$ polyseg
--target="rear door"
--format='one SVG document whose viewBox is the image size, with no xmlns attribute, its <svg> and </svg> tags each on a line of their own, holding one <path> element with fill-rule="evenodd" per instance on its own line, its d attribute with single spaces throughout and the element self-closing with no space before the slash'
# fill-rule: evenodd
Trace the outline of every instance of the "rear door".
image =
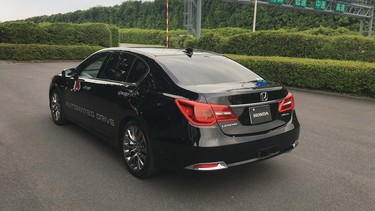
<svg viewBox="0 0 375 211">
<path fill-rule="evenodd" d="M 99 73 L 99 79 L 96 83 L 92 85 L 92 90 L 93 94 L 90 103 L 91 109 L 96 111 L 96 119 L 93 123 L 93 127 L 107 137 L 114 138 L 116 134 L 116 128 L 126 113 L 136 110 L 133 99 L 136 99 L 138 93 L 136 89 L 138 81 L 149 71 L 148 65 L 137 56 L 130 53 L 120 51 L 113 54 L 109 60 L 108 64 L 104 70 Z"/>
</svg>

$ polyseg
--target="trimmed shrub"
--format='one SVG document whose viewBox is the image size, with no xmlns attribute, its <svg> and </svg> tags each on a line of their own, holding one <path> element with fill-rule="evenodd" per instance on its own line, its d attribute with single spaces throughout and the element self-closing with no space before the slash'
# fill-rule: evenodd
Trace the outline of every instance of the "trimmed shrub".
<svg viewBox="0 0 375 211">
<path fill-rule="evenodd" d="M 335 29 L 330 28 L 321 26 L 321 27 L 311 29 L 303 31 L 301 32 L 311 35 L 320 35 L 331 36 L 348 35 L 358 35 L 358 32 L 351 31 L 350 29 L 342 27 Z"/>
<path fill-rule="evenodd" d="M 112 42 L 111 47 L 118 47 L 120 42 L 119 37 L 120 37 L 119 28 L 117 26 L 113 25 L 109 25 L 109 30 L 110 28 L 112 38 Z"/>
<path fill-rule="evenodd" d="M 0 43 L 7 43 L 24 44 L 39 43 L 44 41 L 47 36 L 48 38 L 48 34 L 44 29 L 40 27 L 36 24 L 31 22 L 7 22 L 9 23 L 4 23 L 0 24 Z"/>
<path fill-rule="evenodd" d="M 305 59 L 297 58 L 275 57 L 243 56 L 235 55 L 227 55 L 266 79 L 278 82 L 290 86 L 313 89 L 333 91 L 343 93 L 350 93 L 360 95 L 375 97 L 375 63 L 347 61 L 327 60 Z"/>
<path fill-rule="evenodd" d="M 227 40 L 227 38 L 217 35 L 214 33 L 206 33 L 208 34 L 203 34 L 200 38 L 198 42 L 198 48 L 210 51 L 218 52 L 222 53 L 226 53 L 225 49 L 222 47 L 226 46 Z"/>
<path fill-rule="evenodd" d="M 198 46 L 199 39 L 191 35 L 186 35 L 184 41 L 181 46 L 177 46 L 180 48 L 197 48 Z"/>
<path fill-rule="evenodd" d="M 127 29 L 120 29 L 120 42 L 123 43 L 144 44 L 161 45 L 165 45 L 165 30 L 144 29 L 132 28 Z M 188 31 L 179 29 L 180 30 L 172 30 L 169 32 L 170 40 L 170 46 L 180 48 L 191 47 L 192 45 L 197 46 L 197 41 L 195 37 L 186 33 Z M 248 33 L 250 31 L 246 29 L 236 28 L 222 28 L 218 29 L 202 29 L 202 35 L 205 39 L 209 39 L 215 36 L 214 40 L 215 39 L 225 40 L 220 37 L 227 37 L 238 34 Z M 216 47 L 212 48 L 212 45 L 209 49 L 215 49 Z M 208 47 L 213 44 L 207 44 Z"/>
<path fill-rule="evenodd" d="M 251 32 L 251 30 L 240 28 L 219 28 L 215 29 L 202 29 L 202 34 L 205 35 L 203 34 L 213 33 L 220 36 L 227 37 L 233 36 L 235 35 L 247 33 Z"/>
<path fill-rule="evenodd" d="M 130 29 L 120 29 L 120 42 L 122 43 L 143 44 L 148 44 L 157 45 L 161 44 L 164 40 L 165 36 L 165 31 L 163 35 L 162 36 L 163 31 L 161 30 L 157 30 L 151 29 L 147 30 L 143 29 L 132 28 Z"/>
<path fill-rule="evenodd" d="M 32 43 L 35 44 L 55 44 L 64 45 L 81 44 L 85 41 L 81 38 L 84 38 L 82 30 L 78 29 L 77 25 L 70 24 L 66 23 L 45 23 L 41 25 L 40 24 L 41 29 L 47 32 L 47 33 L 44 40 L 38 40 Z"/>
<path fill-rule="evenodd" d="M 52 45 L 30 44 L 0 44 L 0 60 L 80 60 L 85 58 L 91 54 L 103 48 L 102 47 L 96 46 L 72 46 Z"/>
<path fill-rule="evenodd" d="M 205 30 L 206 32 L 198 39 L 191 35 L 187 34 L 186 30 L 173 30 L 169 33 L 170 39 L 169 46 L 173 48 L 185 48 L 189 47 L 200 48 L 206 50 L 219 52 L 223 52 L 222 48 L 225 44 L 227 42 L 227 38 L 219 35 L 215 33 L 210 33 L 209 30 Z M 121 42 L 137 44 L 165 45 L 165 31 L 161 30 L 132 29 L 120 29 L 121 38 Z M 220 30 L 215 30 L 225 34 L 229 34 L 227 27 L 226 29 Z"/>
<path fill-rule="evenodd" d="M 371 62 L 375 62 L 375 39 L 359 36 L 348 35 L 342 36 L 317 36 L 300 33 L 272 32 L 263 32 L 260 32 L 237 35 L 230 37 L 227 43 L 223 48 L 225 53 L 248 55 L 269 56 L 297 57 L 302 58 L 330 59 L 343 60 L 357 60 Z"/>
<path fill-rule="evenodd" d="M 120 29 L 120 42 L 123 43 L 141 44 L 158 45 L 166 45 L 166 32 L 163 30 L 145 29 L 131 28 L 129 29 Z M 173 30 L 169 32 L 169 47 L 179 48 L 184 46 L 185 40 L 189 40 L 190 45 L 193 37 L 187 34 L 186 30 Z"/>
<path fill-rule="evenodd" d="M 330 59 L 341 60 L 356 60 L 370 62 L 375 62 L 375 39 L 356 35 L 340 35 L 343 34 L 351 34 L 352 32 L 346 29 L 342 28 L 334 30 L 321 27 L 317 29 L 301 32 L 287 32 L 282 30 L 274 31 L 261 31 L 249 34 L 249 30 L 237 28 L 207 29 L 203 29 L 203 34 L 199 40 L 186 34 L 186 30 L 172 30 L 170 33 L 170 47 L 184 48 L 189 47 L 200 48 L 206 50 L 235 54 L 266 56 L 278 56 L 302 58 Z M 165 32 L 161 30 L 133 29 L 121 29 L 121 42 L 140 44 L 144 44 L 165 45 Z M 313 34 L 325 34 L 331 36 L 319 35 L 310 35 Z"/>
<path fill-rule="evenodd" d="M 169 46 L 173 48 L 183 48 L 187 47 L 194 48 L 197 46 L 198 41 L 199 40 L 193 37 L 195 36 L 189 35 L 177 35 L 179 36 L 174 36 L 170 37 L 169 42 Z"/>
<path fill-rule="evenodd" d="M 173 30 L 169 32 L 169 37 L 170 43 L 169 41 L 169 46 L 173 48 L 185 48 L 185 42 L 188 40 L 193 41 L 191 40 L 195 40 L 197 43 L 197 40 L 194 36 L 187 34 L 187 31 L 185 30 Z M 162 40 L 161 45 L 165 45 L 166 36 L 166 32 L 165 31 L 161 31 L 161 38 Z M 194 44 L 195 46 L 196 44 L 196 43 Z"/>
<path fill-rule="evenodd" d="M 110 47 L 112 44 L 112 39 L 111 32 L 108 26 L 109 25 L 98 23 L 88 23 L 84 24 L 81 24 L 77 26 L 82 27 L 82 37 L 79 37 L 83 40 L 82 44 L 92 45 L 96 45 L 106 47 Z"/>
<path fill-rule="evenodd" d="M 91 45 L 109 47 L 116 44 L 116 30 L 114 26 L 111 32 L 109 25 L 98 23 L 77 24 L 61 23 L 48 23 L 36 24 L 29 22 L 11 22 L 0 24 L 0 43 L 29 44 L 41 44 L 64 45 Z M 114 40 L 112 43 L 112 36 L 114 36 Z"/>
</svg>

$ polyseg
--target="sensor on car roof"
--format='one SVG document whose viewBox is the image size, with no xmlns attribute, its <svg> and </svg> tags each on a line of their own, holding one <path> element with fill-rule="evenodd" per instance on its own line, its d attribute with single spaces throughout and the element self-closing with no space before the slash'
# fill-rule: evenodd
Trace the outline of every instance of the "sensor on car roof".
<svg viewBox="0 0 375 211">
<path fill-rule="evenodd" d="M 187 48 L 183 51 L 190 59 L 192 57 L 193 53 L 193 49 L 191 48 Z"/>
</svg>

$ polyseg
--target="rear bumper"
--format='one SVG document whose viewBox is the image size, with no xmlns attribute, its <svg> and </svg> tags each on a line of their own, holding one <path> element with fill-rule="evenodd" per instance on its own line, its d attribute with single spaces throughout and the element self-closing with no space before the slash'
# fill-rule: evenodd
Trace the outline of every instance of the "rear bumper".
<svg viewBox="0 0 375 211">
<path fill-rule="evenodd" d="M 269 158 L 279 155 L 285 152 L 289 152 L 297 147 L 299 143 L 297 140 L 296 142 L 289 147 L 283 151 L 270 152 L 268 151 L 258 153 L 258 157 L 247 160 L 234 163 L 228 164 L 227 166 L 229 167 L 241 165 L 249 163 L 258 161 Z"/>
<path fill-rule="evenodd" d="M 251 136 L 236 137 L 222 136 L 220 140 L 221 143 L 226 142 L 231 144 L 219 146 L 201 147 L 203 146 L 189 146 L 170 143 L 158 142 L 157 145 L 157 151 L 158 163 L 164 167 L 176 169 L 192 169 L 193 165 L 197 164 L 218 162 L 220 167 L 221 168 L 214 168 L 211 170 L 223 169 L 229 167 L 245 164 L 273 157 L 293 149 L 298 145 L 298 141 L 300 130 L 298 120 L 296 124 L 290 123 L 289 128 L 290 130 L 285 131 L 285 128 L 280 128 L 279 134 L 272 133 L 264 135 L 260 138 L 255 139 Z"/>
</svg>

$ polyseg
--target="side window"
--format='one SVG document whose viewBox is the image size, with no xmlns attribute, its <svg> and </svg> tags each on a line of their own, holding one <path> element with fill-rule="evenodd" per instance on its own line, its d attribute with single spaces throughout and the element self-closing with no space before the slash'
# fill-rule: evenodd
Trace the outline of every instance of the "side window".
<svg viewBox="0 0 375 211">
<path fill-rule="evenodd" d="M 104 71 L 100 76 L 102 78 L 119 81 L 125 81 L 135 60 L 135 56 L 133 55 L 122 52 L 117 52 L 113 54 L 109 60 L 107 65 Z"/>
<path fill-rule="evenodd" d="M 149 68 L 141 59 L 137 59 L 134 64 L 133 68 L 132 68 L 128 77 L 126 81 L 127 82 L 131 83 L 135 83 L 140 80 L 143 76 L 147 74 L 149 70 Z"/>
<path fill-rule="evenodd" d="M 83 63 L 81 64 L 80 69 L 81 71 L 80 76 L 86 78 L 96 78 L 100 69 L 104 67 L 104 64 L 106 59 L 108 55 L 108 52 L 103 52 L 105 53 L 99 53 L 92 56 Z"/>
</svg>

